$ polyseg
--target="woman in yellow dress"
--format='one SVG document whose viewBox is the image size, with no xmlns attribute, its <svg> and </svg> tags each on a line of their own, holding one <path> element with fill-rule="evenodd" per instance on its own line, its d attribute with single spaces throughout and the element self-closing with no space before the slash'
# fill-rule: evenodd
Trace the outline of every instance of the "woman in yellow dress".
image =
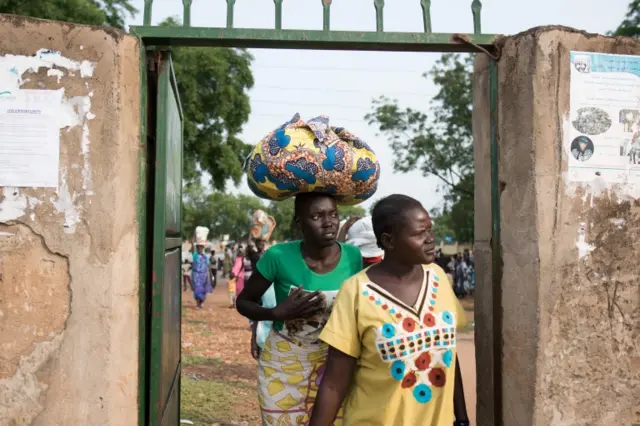
<svg viewBox="0 0 640 426">
<path fill-rule="evenodd" d="M 372 213 L 373 228 L 379 245 L 385 252 L 384 259 L 347 280 L 337 296 L 331 316 L 320 337 L 330 348 L 324 375 L 316 401 L 316 407 L 323 407 L 312 413 L 310 426 L 329 426 L 344 403 L 343 423 L 350 426 L 432 426 L 469 425 L 456 350 L 456 331 L 466 323 L 464 311 L 454 294 L 444 271 L 435 264 L 435 244 L 429 214 L 417 200 L 403 195 L 392 195 L 378 202 Z"/>
</svg>

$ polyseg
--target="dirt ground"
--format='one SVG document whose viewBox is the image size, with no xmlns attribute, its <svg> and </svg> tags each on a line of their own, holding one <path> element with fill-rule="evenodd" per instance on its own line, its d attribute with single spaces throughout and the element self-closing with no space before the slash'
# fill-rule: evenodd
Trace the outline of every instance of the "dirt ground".
<svg viewBox="0 0 640 426">
<path fill-rule="evenodd" d="M 251 335 L 248 321 L 234 310 L 228 308 L 226 284 L 223 280 L 219 280 L 218 287 L 208 298 L 201 310 L 197 310 L 190 292 L 183 292 L 182 315 L 182 352 L 183 372 L 181 382 L 181 419 L 188 420 L 197 426 L 260 425 L 259 411 L 256 388 L 257 374 L 257 364 L 250 356 L 250 339 Z M 468 411 L 471 423 L 475 425 L 475 362 L 473 336 L 473 329 L 470 325 L 467 332 L 459 335 L 458 346 Z M 469 319 L 473 321 L 473 303 L 470 299 L 463 302 Z"/>
</svg>

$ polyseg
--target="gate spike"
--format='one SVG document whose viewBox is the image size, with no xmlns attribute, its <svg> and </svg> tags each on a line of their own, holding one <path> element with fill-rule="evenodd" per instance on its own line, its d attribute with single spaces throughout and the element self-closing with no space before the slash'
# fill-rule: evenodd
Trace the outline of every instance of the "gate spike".
<svg viewBox="0 0 640 426">
<path fill-rule="evenodd" d="M 274 0 L 275 6 L 275 29 L 279 30 L 282 29 L 282 4 L 283 0 Z"/>
<path fill-rule="evenodd" d="M 330 29 L 330 9 L 332 2 L 332 0 L 322 0 L 323 10 L 323 30 L 325 31 L 329 31 Z"/>
<path fill-rule="evenodd" d="M 184 11 L 183 12 L 183 26 L 190 27 L 191 23 L 191 10 L 192 0 L 183 0 Z"/>
<path fill-rule="evenodd" d="M 421 4 L 423 15 L 423 20 L 424 32 L 429 34 L 432 33 L 431 19 L 430 8 L 431 4 L 431 0 L 421 0 Z"/>
<path fill-rule="evenodd" d="M 143 24 L 146 26 L 151 25 L 152 12 L 152 8 L 153 0 L 145 0 L 144 5 L 144 13 Z"/>
<path fill-rule="evenodd" d="M 233 28 L 234 11 L 235 1 L 236 0 L 227 0 L 227 20 L 226 27 L 229 28 Z"/>
<path fill-rule="evenodd" d="M 374 4 L 376 11 L 376 31 L 378 32 L 382 32 L 384 31 L 383 20 L 383 11 L 385 3 L 384 0 L 374 0 Z"/>
<path fill-rule="evenodd" d="M 473 16 L 474 30 L 474 34 L 481 34 L 481 16 L 482 4 L 480 0 L 473 0 L 471 7 Z"/>
</svg>

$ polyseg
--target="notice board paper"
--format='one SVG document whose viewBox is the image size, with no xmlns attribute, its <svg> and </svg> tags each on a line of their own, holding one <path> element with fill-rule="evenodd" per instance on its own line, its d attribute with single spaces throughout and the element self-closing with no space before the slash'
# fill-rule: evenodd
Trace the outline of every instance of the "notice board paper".
<svg viewBox="0 0 640 426">
<path fill-rule="evenodd" d="M 21 90 L 3 91 L 0 87 L 0 186 L 23 187 L 49 187 L 58 188 L 58 178 L 60 146 L 59 114 L 61 109 L 63 90 Z"/>
<path fill-rule="evenodd" d="M 623 185 L 626 189 L 636 187 L 640 181 L 640 56 L 622 55 L 587 52 L 571 52 L 570 111 L 571 128 L 565 145 L 568 155 L 568 181 L 585 182 L 600 179 L 607 183 Z"/>
</svg>

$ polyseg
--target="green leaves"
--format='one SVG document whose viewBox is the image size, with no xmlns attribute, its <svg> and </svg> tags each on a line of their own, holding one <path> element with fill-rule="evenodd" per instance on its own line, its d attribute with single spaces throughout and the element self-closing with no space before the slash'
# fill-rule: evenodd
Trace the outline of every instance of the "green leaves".
<svg viewBox="0 0 640 426">
<path fill-rule="evenodd" d="M 228 234 L 231 240 L 247 239 L 251 224 L 251 214 L 258 209 L 265 209 L 264 204 L 256 197 L 242 194 L 236 195 L 219 192 L 205 194 L 198 186 L 188 187 L 197 189 L 185 189 L 185 195 L 183 211 L 183 237 L 191 238 L 196 226 L 207 226 L 210 230 L 210 239 L 216 239 Z"/>
<path fill-rule="evenodd" d="M 455 235 L 459 241 L 473 241 L 473 210 L 474 176 L 472 128 L 472 59 L 471 55 L 444 54 L 431 70 L 424 74 L 424 78 L 432 78 L 439 90 L 431 102 L 430 115 L 410 108 L 402 108 L 397 101 L 384 97 L 379 98 L 373 102 L 373 111 L 364 118 L 372 125 L 377 126 L 381 134 L 389 140 L 396 155 L 393 163 L 394 169 L 400 173 L 419 169 L 425 176 L 432 175 L 440 179 L 441 185 L 438 189 L 442 192 L 445 203 L 443 209 L 438 214 Z"/>
<path fill-rule="evenodd" d="M 294 219 L 294 198 L 278 202 L 265 202 L 254 196 L 241 194 L 236 195 L 219 192 L 208 193 L 198 184 L 185 185 L 184 194 L 183 221 L 183 236 L 190 239 L 196 226 L 207 226 L 210 230 L 210 238 L 214 239 L 219 238 L 226 234 L 230 235 L 230 239 L 235 240 L 244 239 L 248 237 L 251 224 L 251 216 L 255 210 L 262 209 L 276 220 L 277 225 L 271 238 L 276 241 L 296 239 L 300 237 Z M 357 206 L 339 207 L 340 217 L 344 219 L 353 216 L 362 216 L 366 214 L 364 208 Z"/>
<path fill-rule="evenodd" d="M 203 170 L 211 175 L 213 188 L 223 191 L 229 178 L 237 185 L 243 174 L 243 163 L 251 148 L 238 137 L 248 119 L 251 110 L 247 90 L 253 87 L 254 81 L 250 67 L 253 57 L 244 49 L 185 47 L 171 49 L 184 116 L 184 178 L 186 182 L 198 181 Z M 174 26 L 179 24 L 175 18 L 169 18 L 160 25 Z"/>
<path fill-rule="evenodd" d="M 4 13 L 83 24 L 98 25 L 109 25 L 117 28 L 124 29 L 127 15 L 133 17 L 138 11 L 132 4 L 130 0 L 0 0 L 0 13 Z"/>
<path fill-rule="evenodd" d="M 612 35 L 619 36 L 640 37 L 640 0 L 633 0 L 629 5 L 627 13 L 623 21 Z"/>
</svg>

